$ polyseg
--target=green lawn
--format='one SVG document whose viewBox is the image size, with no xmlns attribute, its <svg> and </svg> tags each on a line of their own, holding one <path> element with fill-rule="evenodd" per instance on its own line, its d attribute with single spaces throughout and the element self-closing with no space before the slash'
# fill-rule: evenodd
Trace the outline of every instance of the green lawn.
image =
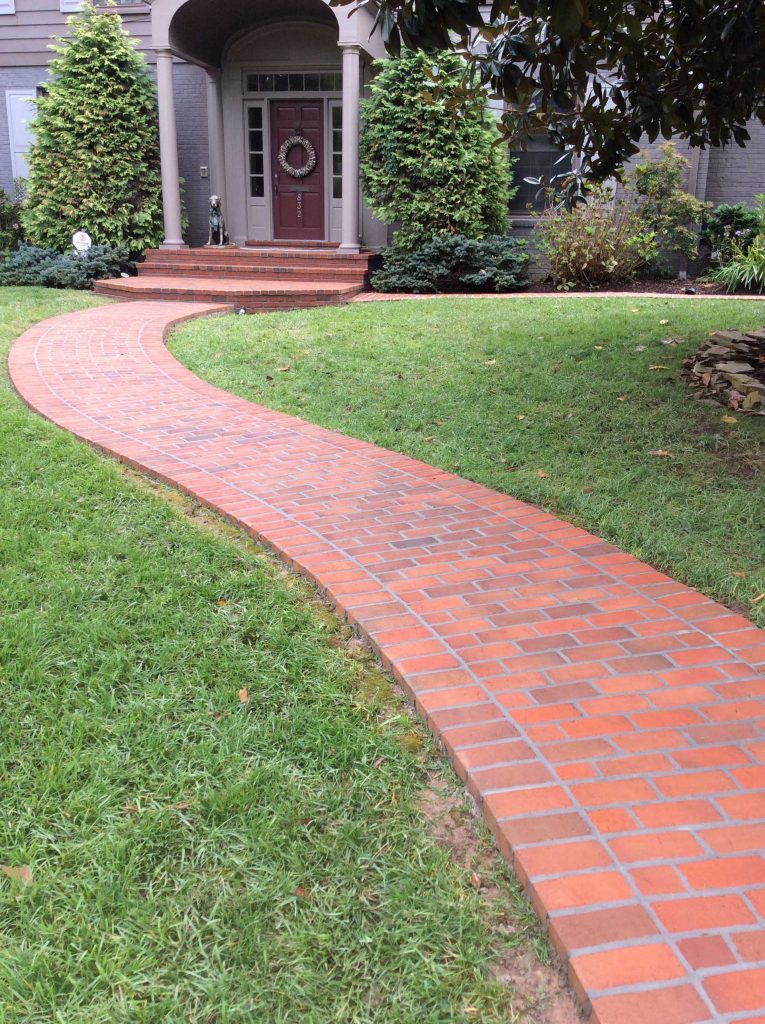
<svg viewBox="0 0 765 1024">
<path fill-rule="evenodd" d="M 482 300 L 458 299 L 353 305 L 348 307 L 243 318 L 224 318 L 190 323 L 172 337 L 174 354 L 204 379 L 259 402 L 411 455 L 540 505 L 601 535 L 673 575 L 765 623 L 765 570 L 765 418 L 734 416 L 735 423 L 725 423 L 726 410 L 693 400 L 681 376 L 681 361 L 711 329 L 763 327 L 765 302 L 646 300 L 629 296 L 615 300 L 602 298 Z M 682 339 L 680 344 L 662 345 L 669 337 Z M 650 454 L 660 449 L 672 453 L 665 457 Z"/>
<path fill-rule="evenodd" d="M 28 325 L 46 316 L 92 304 L 89 296 L 5 288 L 0 293 L 0 713 L 0 865 L 30 870 L 32 883 L 0 873 L 0 1021 L 7 1024 L 457 1024 L 548 1020 L 544 1002 L 518 1018 L 533 990 L 518 995 L 501 980 L 521 961 L 536 986 L 540 979 L 528 965 L 531 943 L 544 950 L 531 915 L 458 798 L 450 775 L 363 650 L 298 580 L 277 567 L 252 544 L 168 491 L 145 484 L 28 411 L 11 391 L 4 370 L 7 345 Z M 293 347 L 301 324 L 311 325 L 305 349 L 324 342 L 324 326 L 353 320 L 355 313 L 311 319 L 225 321 L 225 333 L 289 325 Z M 438 840 L 435 832 L 473 836 L 458 857 Z M 427 792 L 446 818 L 437 825 L 418 810 Z"/>
</svg>

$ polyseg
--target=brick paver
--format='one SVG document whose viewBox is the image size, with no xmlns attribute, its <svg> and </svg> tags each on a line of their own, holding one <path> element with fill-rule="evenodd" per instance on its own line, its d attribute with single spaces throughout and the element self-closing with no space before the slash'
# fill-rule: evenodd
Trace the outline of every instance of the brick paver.
<svg viewBox="0 0 765 1024">
<path fill-rule="evenodd" d="M 344 615 L 357 624 L 407 691 L 452 759 L 569 967 L 571 982 L 595 1024 L 675 1024 L 765 1021 L 765 635 L 746 620 L 595 537 L 529 505 L 392 452 L 337 434 L 218 391 L 178 365 L 165 348 L 162 335 L 173 321 L 211 311 L 202 305 L 135 302 L 63 316 L 38 326 L 19 339 L 9 358 L 13 382 L 29 404 L 57 423 L 120 458 L 185 489 L 261 538 L 325 591 Z"/>
</svg>

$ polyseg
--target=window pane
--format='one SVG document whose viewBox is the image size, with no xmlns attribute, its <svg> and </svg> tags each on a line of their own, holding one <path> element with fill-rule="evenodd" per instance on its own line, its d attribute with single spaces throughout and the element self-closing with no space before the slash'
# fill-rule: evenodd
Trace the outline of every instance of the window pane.
<svg viewBox="0 0 765 1024">
<path fill-rule="evenodd" d="M 270 92 L 274 90 L 274 76 L 270 74 L 259 75 L 260 87 L 260 91 L 266 92 Z"/>
<path fill-rule="evenodd" d="M 250 193 L 253 198 L 260 198 L 264 196 L 264 177 L 252 176 L 250 180 Z"/>
<path fill-rule="evenodd" d="M 251 74 L 246 76 L 246 92 L 258 92 L 258 74 Z"/>
<path fill-rule="evenodd" d="M 278 74 L 274 76 L 275 87 L 275 91 L 288 91 L 289 87 L 289 76 L 286 74 Z"/>
<path fill-rule="evenodd" d="M 342 179 L 338 177 L 333 177 L 333 199 L 342 199 Z"/>
<path fill-rule="evenodd" d="M 260 129 L 262 126 L 262 108 L 258 107 L 251 107 L 249 110 L 249 125 L 250 129 Z"/>
<path fill-rule="evenodd" d="M 289 74 L 289 91 L 303 91 L 303 74 Z"/>
<path fill-rule="evenodd" d="M 252 175 L 262 175 L 264 170 L 263 156 L 262 153 L 251 153 L 250 158 L 250 170 Z"/>
<path fill-rule="evenodd" d="M 263 151 L 263 133 L 260 129 L 255 131 L 250 131 L 249 136 L 249 148 L 253 151 Z"/>
<path fill-rule="evenodd" d="M 319 87 L 319 76 L 316 74 L 306 74 L 304 77 L 304 87 L 306 91 L 318 91 Z"/>
<path fill-rule="evenodd" d="M 544 197 L 536 198 L 540 187 L 523 181 L 526 177 L 551 179 L 561 174 L 565 174 L 571 170 L 571 161 L 570 156 L 558 163 L 562 154 L 556 149 L 549 147 L 542 148 L 543 143 L 536 143 L 541 148 L 510 154 L 516 161 L 513 171 L 514 184 L 518 186 L 518 190 L 514 198 L 510 201 L 509 208 L 515 211 L 525 211 L 529 204 L 536 210 L 544 208 Z"/>
</svg>

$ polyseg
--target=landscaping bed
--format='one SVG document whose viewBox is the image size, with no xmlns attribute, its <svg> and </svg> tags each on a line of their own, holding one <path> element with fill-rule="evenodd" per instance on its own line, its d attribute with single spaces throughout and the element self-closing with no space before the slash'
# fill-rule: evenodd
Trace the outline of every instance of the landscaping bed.
<svg viewBox="0 0 765 1024">
<path fill-rule="evenodd" d="M 0 718 L 4 732 L 0 760 L 0 1019 L 6 1024 L 180 1024 L 203 1022 L 422 1024 L 576 1021 L 574 1007 L 555 970 L 542 964 L 547 949 L 528 905 L 468 810 L 449 769 L 362 646 L 317 600 L 308 585 L 286 572 L 239 533 L 166 488 L 148 484 L 29 411 L 11 391 L 4 370 L 0 382 Z M 0 293 L 0 339 L 4 356 L 11 340 L 38 319 L 96 303 L 87 295 L 9 288 Z"/>
<path fill-rule="evenodd" d="M 171 350 L 199 376 L 252 400 L 408 454 L 542 506 L 581 525 L 764 624 L 765 545 L 762 512 L 765 495 L 765 421 L 697 401 L 683 377 L 683 364 L 712 329 L 748 330 L 764 326 L 765 303 L 626 298 L 546 298 L 366 302 L 344 308 L 193 322 L 172 335 Z"/>
</svg>

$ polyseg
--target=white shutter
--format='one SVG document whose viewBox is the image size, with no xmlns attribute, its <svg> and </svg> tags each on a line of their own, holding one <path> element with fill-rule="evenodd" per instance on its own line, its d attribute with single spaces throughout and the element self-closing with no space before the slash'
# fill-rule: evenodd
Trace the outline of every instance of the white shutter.
<svg viewBox="0 0 765 1024">
<path fill-rule="evenodd" d="M 29 128 L 29 122 L 33 120 L 35 115 L 35 109 L 30 100 L 36 99 L 36 90 L 7 90 L 6 99 L 12 166 L 12 173 L 14 178 L 26 178 L 28 174 L 27 154 L 32 141 L 32 135 Z"/>
<path fill-rule="evenodd" d="M 0 15 L 11 15 L 15 14 L 15 0 L 0 0 Z"/>
</svg>

